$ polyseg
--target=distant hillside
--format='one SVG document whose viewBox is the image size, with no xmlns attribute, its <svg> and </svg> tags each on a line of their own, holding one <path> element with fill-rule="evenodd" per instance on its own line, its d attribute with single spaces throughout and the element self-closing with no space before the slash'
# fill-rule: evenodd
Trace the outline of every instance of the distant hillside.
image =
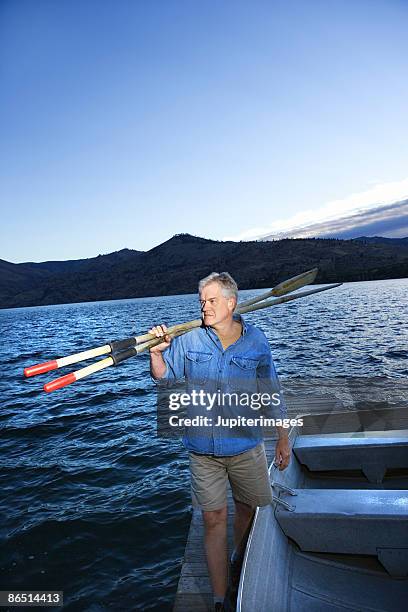
<svg viewBox="0 0 408 612">
<path fill-rule="evenodd" d="M 88 259 L 71 261 L 13 264 L 0 259 L 0 308 L 105 300 L 196 292 L 198 280 L 213 271 L 229 271 L 237 281 L 240 288 L 268 288 L 281 281 L 318 265 L 320 271 L 316 282 L 322 283 L 408 277 L 408 238 L 375 240 L 363 237 L 352 240 L 322 239 L 287 239 L 268 242 L 250 242 L 216 241 L 184 234 L 180 234 L 147 252 L 124 250 Z"/>
<path fill-rule="evenodd" d="M 353 239 L 355 240 L 367 243 L 375 243 L 392 244 L 398 246 L 408 246 L 408 237 L 398 238 L 392 238 L 377 236 L 368 237 L 366 236 L 362 236 Z"/>
</svg>

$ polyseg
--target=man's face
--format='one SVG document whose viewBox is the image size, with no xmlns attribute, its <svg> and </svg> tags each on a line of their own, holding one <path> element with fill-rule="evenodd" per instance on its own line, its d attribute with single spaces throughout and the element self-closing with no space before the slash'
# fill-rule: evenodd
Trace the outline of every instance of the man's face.
<svg viewBox="0 0 408 612">
<path fill-rule="evenodd" d="M 227 298 L 223 295 L 221 286 L 216 282 L 212 282 L 205 286 L 200 295 L 200 301 L 204 324 L 207 326 L 214 326 L 221 322 L 227 321 L 228 319 L 232 317 L 236 303 L 235 298 Z"/>
</svg>

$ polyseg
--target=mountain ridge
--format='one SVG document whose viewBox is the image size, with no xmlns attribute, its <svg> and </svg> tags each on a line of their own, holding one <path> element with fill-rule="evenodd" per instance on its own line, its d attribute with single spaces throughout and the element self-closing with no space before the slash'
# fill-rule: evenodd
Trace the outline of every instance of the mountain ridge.
<svg viewBox="0 0 408 612">
<path fill-rule="evenodd" d="M 273 241 L 220 241 L 187 234 L 178 234 L 147 251 L 125 249 L 87 259 L 60 261 L 13 263 L 0 259 L 0 308 L 8 308 L 177 294 L 196 292 L 198 280 L 215 270 L 228 270 L 237 281 L 241 289 L 268 288 L 281 281 L 313 267 L 320 267 L 316 283 L 353 281 L 408 277 L 408 238 L 361 237 L 347 240 L 332 238 L 291 238 Z"/>
</svg>

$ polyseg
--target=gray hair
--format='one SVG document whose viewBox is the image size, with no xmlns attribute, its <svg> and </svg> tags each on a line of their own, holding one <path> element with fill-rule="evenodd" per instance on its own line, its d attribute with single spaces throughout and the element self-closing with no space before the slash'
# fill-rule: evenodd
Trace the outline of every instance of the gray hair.
<svg viewBox="0 0 408 612">
<path fill-rule="evenodd" d="M 235 297 L 236 301 L 238 301 L 238 287 L 236 282 L 228 272 L 216 273 L 218 272 L 213 272 L 204 278 L 199 281 L 198 289 L 199 293 L 203 290 L 205 286 L 212 282 L 218 283 L 221 287 L 222 293 L 226 298 Z"/>
</svg>

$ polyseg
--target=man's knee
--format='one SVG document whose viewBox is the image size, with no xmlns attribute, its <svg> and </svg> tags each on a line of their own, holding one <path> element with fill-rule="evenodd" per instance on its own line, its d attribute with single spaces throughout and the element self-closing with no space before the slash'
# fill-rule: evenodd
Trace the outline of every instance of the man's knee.
<svg viewBox="0 0 408 612">
<path fill-rule="evenodd" d="M 206 530 L 211 530 L 226 524 L 227 520 L 227 506 L 223 507 L 223 508 L 211 511 L 202 511 L 203 516 L 204 526 Z"/>
<path fill-rule="evenodd" d="M 255 508 L 247 504 L 242 502 L 235 499 L 234 498 L 235 510 L 235 514 L 247 518 L 251 518 L 255 511 Z"/>
</svg>

